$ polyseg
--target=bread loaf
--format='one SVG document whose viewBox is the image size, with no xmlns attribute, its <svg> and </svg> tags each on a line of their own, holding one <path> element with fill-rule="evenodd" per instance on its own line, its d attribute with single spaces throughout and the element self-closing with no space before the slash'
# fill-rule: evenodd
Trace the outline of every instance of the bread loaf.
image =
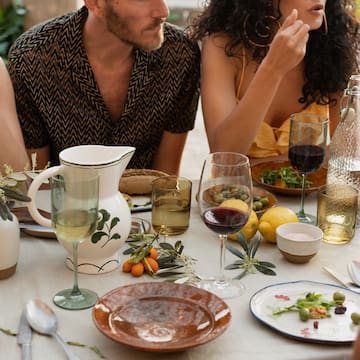
<svg viewBox="0 0 360 360">
<path fill-rule="evenodd" d="M 120 192 L 130 194 L 150 194 L 152 191 L 152 181 L 157 178 L 163 176 L 169 175 L 161 171 L 149 169 L 128 169 L 124 171 L 119 183 L 119 188 Z"/>
</svg>

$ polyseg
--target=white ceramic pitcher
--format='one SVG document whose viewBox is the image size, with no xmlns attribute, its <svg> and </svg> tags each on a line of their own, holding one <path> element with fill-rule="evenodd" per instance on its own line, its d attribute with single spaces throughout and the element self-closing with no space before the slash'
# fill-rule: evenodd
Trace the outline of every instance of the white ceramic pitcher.
<svg viewBox="0 0 360 360">
<path fill-rule="evenodd" d="M 131 226 L 131 213 L 126 201 L 118 190 L 119 181 L 122 174 L 135 151 L 135 147 L 121 146 L 83 145 L 65 149 L 59 153 L 60 165 L 48 168 L 39 174 L 31 183 L 28 193 L 32 201 L 28 203 L 29 212 L 36 222 L 44 226 L 51 227 L 51 220 L 45 218 L 39 213 L 36 202 L 36 194 L 43 182 L 55 175 L 62 174 L 68 177 L 85 177 L 95 170 L 99 175 L 99 209 L 97 229 L 94 234 L 83 242 L 79 244 L 78 271 L 83 273 L 96 274 L 108 272 L 118 268 L 120 264 L 119 249 L 123 245 L 129 234 Z M 59 242 L 65 247 L 69 255 L 66 261 L 67 266 L 72 269 L 72 244 L 59 238 Z"/>
</svg>

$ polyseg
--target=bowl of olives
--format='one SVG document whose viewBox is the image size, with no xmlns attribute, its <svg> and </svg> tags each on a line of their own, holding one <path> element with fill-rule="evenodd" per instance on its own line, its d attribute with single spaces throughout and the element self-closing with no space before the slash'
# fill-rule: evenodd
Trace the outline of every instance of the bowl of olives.
<svg viewBox="0 0 360 360">
<path fill-rule="evenodd" d="M 204 193 L 204 200 L 214 205 L 220 205 L 223 201 L 234 198 L 235 199 L 245 200 L 248 198 L 249 194 L 242 188 L 230 185 L 216 185 Z M 259 219 L 263 213 L 270 208 L 276 206 L 277 200 L 275 196 L 270 192 L 259 187 L 253 187 L 253 209 L 256 213 Z"/>
<path fill-rule="evenodd" d="M 259 187 L 253 187 L 253 209 L 256 213 L 259 219 L 265 211 L 277 205 L 277 198 L 270 192 Z"/>
</svg>

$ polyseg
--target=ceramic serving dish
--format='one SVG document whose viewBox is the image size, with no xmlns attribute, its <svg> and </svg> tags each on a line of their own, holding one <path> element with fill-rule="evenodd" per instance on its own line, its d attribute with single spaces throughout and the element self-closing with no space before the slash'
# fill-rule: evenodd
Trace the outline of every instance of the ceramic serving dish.
<svg viewBox="0 0 360 360">
<path fill-rule="evenodd" d="M 253 181 L 257 184 L 269 191 L 275 193 L 284 195 L 301 196 L 301 188 L 289 188 L 273 185 L 267 184 L 261 181 L 261 177 L 264 172 L 268 170 L 278 170 L 283 167 L 291 167 L 290 161 L 265 161 L 260 163 L 256 164 L 251 167 Z M 327 169 L 322 167 L 313 173 L 307 175 L 307 180 L 311 181 L 311 185 L 306 189 L 306 193 L 313 192 L 326 183 Z"/>
</svg>

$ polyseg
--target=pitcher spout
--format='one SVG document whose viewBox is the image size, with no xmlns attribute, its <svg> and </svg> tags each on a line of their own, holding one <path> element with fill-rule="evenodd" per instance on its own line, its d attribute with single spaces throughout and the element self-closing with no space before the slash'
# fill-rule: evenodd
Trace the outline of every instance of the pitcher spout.
<svg viewBox="0 0 360 360">
<path fill-rule="evenodd" d="M 115 165 L 120 162 L 124 171 L 135 151 L 135 148 L 130 146 L 115 146 L 93 145 L 81 145 L 68 148 L 60 152 L 59 156 L 62 164 L 73 166 L 88 167 L 105 167 Z"/>
</svg>

